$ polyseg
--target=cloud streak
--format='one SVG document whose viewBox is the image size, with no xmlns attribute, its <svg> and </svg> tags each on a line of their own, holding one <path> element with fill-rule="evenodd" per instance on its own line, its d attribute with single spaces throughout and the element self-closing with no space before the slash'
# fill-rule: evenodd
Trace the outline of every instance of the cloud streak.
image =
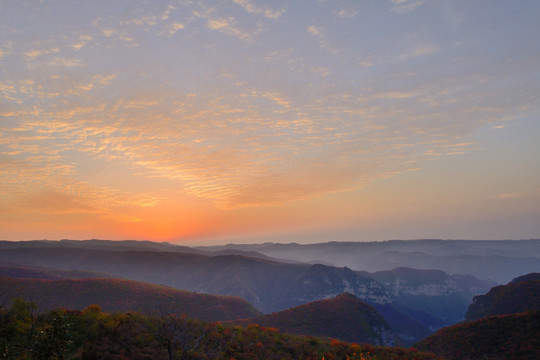
<svg viewBox="0 0 540 360">
<path fill-rule="evenodd" d="M 67 14 L 56 4 L 45 2 L 35 28 L 25 27 L 31 13 L 25 4 L 8 9 L 0 18 L 6 21 L 1 29 L 7 41 L 0 51 L 3 78 L 0 82 L 0 193 L 7 207 L 17 212 L 81 213 L 140 222 L 140 218 L 122 209 L 157 207 L 163 202 L 162 194 L 144 183 L 158 181 L 168 184 L 165 190 L 207 200 L 220 209 L 275 206 L 358 189 L 441 158 L 485 151 L 476 135 L 485 129 L 508 130 L 507 123 L 538 115 L 537 85 L 529 74 L 538 70 L 537 54 L 531 53 L 529 44 L 512 44 L 513 53 L 506 51 L 513 37 L 497 22 L 494 35 L 479 29 L 477 24 L 465 18 L 451 28 L 440 29 L 432 23 L 415 21 L 415 12 L 426 11 L 438 19 L 441 9 L 435 2 L 396 0 L 376 5 L 321 2 L 314 4 L 236 0 L 211 6 L 197 1 L 164 3 L 151 8 L 138 0 L 127 5 L 129 12 L 112 5 L 110 11 L 99 10 Z M 104 168 L 132 180 L 135 191 L 125 189 L 99 169 Z M 59 26 L 47 26 L 59 14 L 72 16 Z M 501 33 L 508 37 L 499 50 Z M 367 35 L 374 26 L 377 30 L 375 37 Z M 519 26 L 533 27 L 531 20 Z M 380 22 L 394 26 L 377 27 Z M 22 22 L 7 21 L 10 16 Z M 499 194 L 497 200 L 512 194 Z"/>
</svg>

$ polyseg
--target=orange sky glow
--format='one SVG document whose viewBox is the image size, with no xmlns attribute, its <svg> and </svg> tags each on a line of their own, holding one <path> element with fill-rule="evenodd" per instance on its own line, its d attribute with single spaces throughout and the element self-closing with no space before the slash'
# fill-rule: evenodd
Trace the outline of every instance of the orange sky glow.
<svg viewBox="0 0 540 360">
<path fill-rule="evenodd" d="M 44 1 L 0 2 L 0 240 L 53 239 L 142 239 L 190 244 L 271 241 L 363 241 L 424 238 L 515 239 L 540 237 L 540 48 L 538 44 L 540 5 L 535 2 L 496 2 L 392 0 L 384 1 L 296 1 L 234 0 L 217 2 L 197 1 Z"/>
</svg>

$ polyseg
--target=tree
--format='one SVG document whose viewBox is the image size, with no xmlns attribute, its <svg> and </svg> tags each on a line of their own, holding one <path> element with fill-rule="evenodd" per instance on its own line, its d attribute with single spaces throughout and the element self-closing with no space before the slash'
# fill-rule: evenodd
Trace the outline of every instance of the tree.
<svg viewBox="0 0 540 360">
<path fill-rule="evenodd" d="M 45 327 L 37 333 L 33 346 L 32 353 L 35 360 L 47 359 L 62 360 L 66 359 L 73 349 L 74 347 L 74 342 L 72 338 L 72 324 L 65 315 L 65 310 L 58 310 L 50 313 L 48 319 L 44 321 Z"/>
<path fill-rule="evenodd" d="M 195 320 L 187 318 L 186 314 L 172 313 L 167 315 L 157 318 L 157 336 L 165 345 L 167 349 L 169 360 L 175 359 L 177 354 L 182 359 L 186 357 L 188 354 L 196 352 L 205 336 L 202 326 L 199 326 Z"/>
</svg>

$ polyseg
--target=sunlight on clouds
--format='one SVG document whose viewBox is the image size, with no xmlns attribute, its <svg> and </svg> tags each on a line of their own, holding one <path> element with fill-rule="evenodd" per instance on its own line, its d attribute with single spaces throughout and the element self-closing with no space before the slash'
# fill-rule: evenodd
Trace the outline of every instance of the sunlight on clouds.
<svg viewBox="0 0 540 360">
<path fill-rule="evenodd" d="M 168 26 L 168 31 L 167 31 L 169 35 L 173 35 L 178 31 L 185 28 L 185 26 L 181 23 L 173 23 Z"/>
<path fill-rule="evenodd" d="M 261 30 L 260 28 L 253 30 L 247 30 L 241 29 L 237 26 L 239 22 L 233 17 L 231 16 L 227 18 L 208 19 L 207 24 L 208 27 L 213 30 L 216 30 L 225 34 L 233 36 L 243 41 L 251 42 L 254 38 Z"/>
<path fill-rule="evenodd" d="M 445 24 L 439 4 L 417 0 L 394 0 L 376 4 L 319 2 L 313 4 L 241 0 L 225 3 L 187 2 L 151 4 L 135 1 L 121 6 L 112 4 L 108 13 L 99 8 L 60 18 L 65 10 L 59 4 L 47 3 L 34 29 L 13 21 L 1 28 L 8 40 L 0 50 L 3 77 L 0 81 L 0 194 L 3 200 L 2 211 L 75 217 L 114 223 L 136 224 L 141 231 L 159 231 L 158 223 L 174 234 L 174 219 L 160 220 L 150 213 L 163 211 L 169 193 L 178 201 L 166 210 L 185 212 L 195 203 L 230 211 L 252 207 L 276 207 L 360 188 L 419 169 L 453 155 L 458 159 L 489 148 L 474 136 L 486 129 L 512 128 L 509 124 L 538 114 L 537 87 L 530 73 L 539 69 L 530 46 L 509 42 L 517 33 L 501 31 L 507 25 L 497 23 L 496 34 L 479 31 L 477 25 L 465 17 L 450 29 L 433 26 Z M 0 20 L 27 19 L 28 5 L 21 5 L 21 13 L 0 14 Z M 434 20 L 417 19 L 415 14 L 426 11 Z M 500 189 L 494 199 L 513 198 Z M 60 26 L 52 26 L 44 19 L 58 19 Z"/>
<path fill-rule="evenodd" d="M 48 54 L 54 53 L 58 53 L 60 51 L 59 48 L 51 48 L 53 49 L 39 50 L 31 50 L 24 53 L 25 56 L 29 58 L 33 58 Z"/>
<path fill-rule="evenodd" d="M 404 12 L 409 12 L 421 6 L 428 1 L 426 0 L 391 0 L 391 3 L 395 5 L 392 8 L 392 10 L 399 13 Z"/>
<path fill-rule="evenodd" d="M 401 60 L 404 60 L 421 56 L 430 54 L 435 52 L 439 49 L 431 45 L 420 45 L 404 53 L 399 54 L 398 58 Z"/>
<path fill-rule="evenodd" d="M 340 17 L 343 18 L 353 18 L 357 16 L 358 14 L 358 10 L 357 10 L 353 8 L 349 9 L 343 9 L 337 10 L 336 14 Z"/>
<path fill-rule="evenodd" d="M 314 36 L 322 36 L 322 33 L 320 29 L 313 25 L 312 25 L 308 27 L 307 30 L 308 33 Z"/>
<path fill-rule="evenodd" d="M 107 37 L 111 37 L 117 33 L 118 31 L 115 29 L 110 28 L 108 29 L 102 29 L 102 31 L 103 35 Z"/>
<path fill-rule="evenodd" d="M 267 18 L 277 20 L 285 11 L 284 7 L 278 10 L 272 9 L 266 5 L 261 6 L 257 5 L 254 5 L 251 1 L 247 0 L 232 0 L 237 4 L 241 6 L 249 13 L 261 14 Z"/>
<path fill-rule="evenodd" d="M 88 43 L 89 42 L 93 40 L 93 37 L 89 35 L 82 35 L 78 37 L 78 42 L 71 45 L 71 49 L 72 48 L 75 50 L 80 50 L 85 47 Z"/>
</svg>

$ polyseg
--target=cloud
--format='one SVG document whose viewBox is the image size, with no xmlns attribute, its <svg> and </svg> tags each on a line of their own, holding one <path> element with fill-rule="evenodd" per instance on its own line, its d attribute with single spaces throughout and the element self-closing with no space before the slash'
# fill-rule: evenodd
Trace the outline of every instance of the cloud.
<svg viewBox="0 0 540 360">
<path fill-rule="evenodd" d="M 59 48 L 55 47 L 56 48 L 46 49 L 37 49 L 29 50 L 24 53 L 25 57 L 30 58 L 34 58 L 48 54 L 57 53 L 60 51 Z"/>
<path fill-rule="evenodd" d="M 1 81 L 0 168 L 2 195 L 13 207 L 42 209 L 50 202 L 51 211 L 64 212 L 58 204 L 68 204 L 75 211 L 116 217 L 118 207 L 146 207 L 159 205 L 160 197 L 145 181 L 157 179 L 188 194 L 212 200 L 218 206 L 228 208 L 276 204 L 362 187 L 375 180 L 420 167 L 423 160 L 482 150 L 470 137 L 485 126 L 503 127 L 510 119 L 535 114 L 538 108 L 530 101 L 536 85 L 507 78 L 515 70 L 490 72 L 490 67 L 463 63 L 456 72 L 446 71 L 451 61 L 426 59 L 420 70 L 407 60 L 445 49 L 434 39 L 410 40 L 402 53 L 388 53 L 359 32 L 361 22 L 344 20 L 360 14 L 355 8 L 336 7 L 323 13 L 315 6 L 306 10 L 305 22 L 290 22 L 283 9 L 253 1 L 237 0 L 236 5 L 209 7 L 201 2 L 186 2 L 179 12 L 170 7 L 149 11 L 133 11 L 127 20 L 118 15 L 103 16 L 64 41 L 37 43 L 28 40 L 12 53 L 32 66 Z M 106 169 L 139 185 L 133 194 L 118 185 L 105 185 L 94 180 Z M 410 11 L 424 3 L 420 1 L 393 1 L 394 11 Z M 290 18 L 299 19 L 294 8 L 286 8 Z M 314 37 L 304 44 L 297 41 L 310 35 Z M 229 42 L 222 34 L 243 40 Z M 50 33 L 52 39 L 63 38 Z"/>
<path fill-rule="evenodd" d="M 344 8 L 342 9 L 336 10 L 336 15 L 341 18 L 350 19 L 355 17 L 358 15 L 359 11 L 353 8 Z"/>
<path fill-rule="evenodd" d="M 322 31 L 317 27 L 313 25 L 311 25 L 307 28 L 307 32 L 312 35 L 315 36 L 322 36 Z"/>
<path fill-rule="evenodd" d="M 400 54 L 398 55 L 398 59 L 401 60 L 405 60 L 434 53 L 434 52 L 438 51 L 438 48 L 434 46 L 430 45 L 419 45 L 408 51 Z"/>
<path fill-rule="evenodd" d="M 93 37 L 90 35 L 82 35 L 78 37 L 78 42 L 71 45 L 71 48 L 78 51 L 87 45 L 87 43 L 93 40 Z"/>
<path fill-rule="evenodd" d="M 249 30 L 243 30 L 238 27 L 238 21 L 232 16 L 225 18 L 216 18 L 208 19 L 207 24 L 208 28 L 221 32 L 225 34 L 233 36 L 243 41 L 251 42 L 254 38 L 261 30 L 260 26 L 255 30 L 247 31 Z"/>
<path fill-rule="evenodd" d="M 182 29 L 184 29 L 185 26 L 181 23 L 173 23 L 168 26 L 168 31 L 167 31 L 169 35 L 173 35 L 178 31 Z"/>
<path fill-rule="evenodd" d="M 111 37 L 119 32 L 115 29 L 109 28 L 106 29 L 103 29 L 101 30 L 103 35 L 107 37 Z"/>
<path fill-rule="evenodd" d="M 428 1 L 426 0 L 391 0 L 391 2 L 394 6 L 392 7 L 392 11 L 400 13 L 406 12 L 410 12 L 426 3 Z"/>
<path fill-rule="evenodd" d="M 289 108 L 292 106 L 291 105 L 290 101 L 278 93 L 266 93 L 262 94 L 262 98 L 263 97 L 273 101 L 281 106 L 285 108 Z"/>
<path fill-rule="evenodd" d="M 266 5 L 256 5 L 252 2 L 248 0 L 232 0 L 237 4 L 241 6 L 249 13 L 261 14 L 266 18 L 275 20 L 279 18 L 285 11 L 284 7 L 275 11 Z"/>
</svg>

